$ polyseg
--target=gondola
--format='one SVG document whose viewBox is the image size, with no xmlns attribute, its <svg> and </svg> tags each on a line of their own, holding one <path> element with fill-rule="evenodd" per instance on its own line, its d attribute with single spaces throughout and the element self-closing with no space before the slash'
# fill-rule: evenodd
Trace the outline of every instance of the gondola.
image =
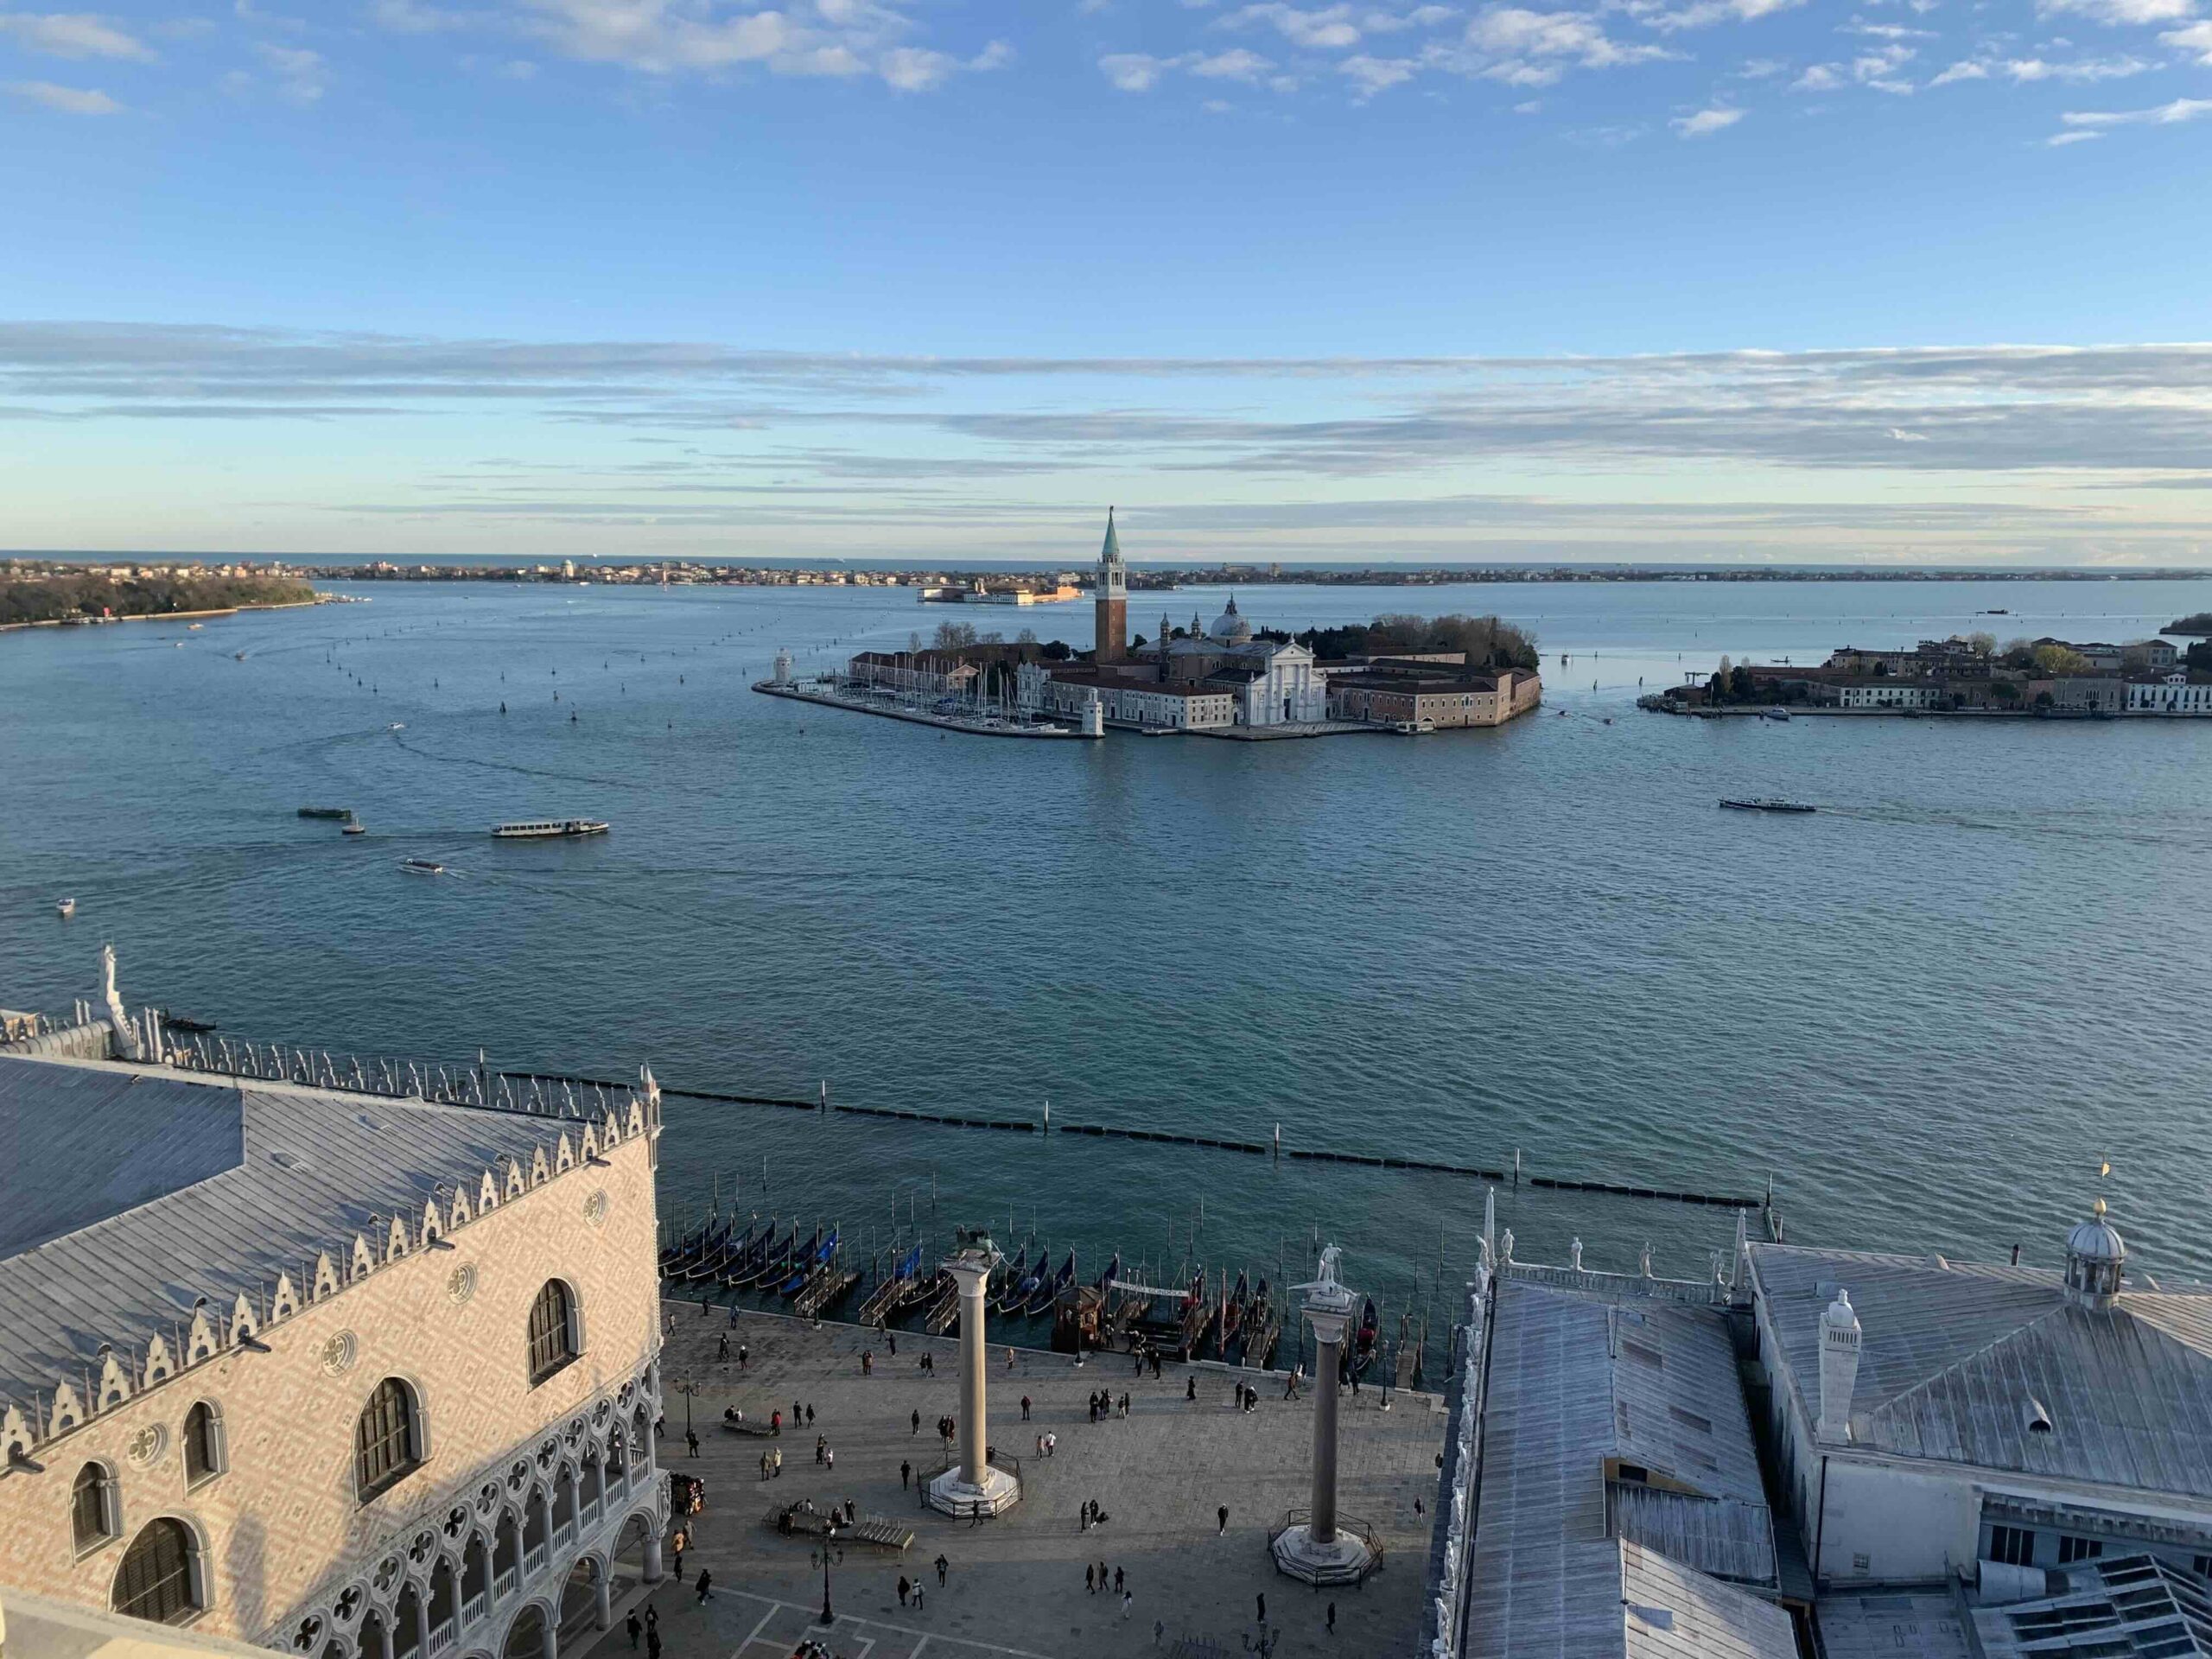
<svg viewBox="0 0 2212 1659">
<path fill-rule="evenodd" d="M 898 1310 L 911 1288 L 919 1268 L 921 1251 L 918 1243 L 898 1259 L 889 1275 L 874 1287 L 860 1308 L 860 1323 L 871 1326 L 885 1320 Z"/>
<path fill-rule="evenodd" d="M 999 1293 L 991 1301 L 990 1312 L 1003 1318 L 1008 1311 L 1009 1304 L 1019 1305 L 1014 1300 L 1020 1295 L 1020 1287 L 1027 1275 L 1027 1246 L 1023 1253 L 998 1270 Z"/>
<path fill-rule="evenodd" d="M 702 1260 L 725 1240 L 734 1222 L 734 1217 L 730 1221 L 718 1224 L 712 1218 L 688 1240 L 673 1261 L 664 1264 L 664 1278 L 680 1280 L 687 1276 L 690 1268 Z"/>
<path fill-rule="evenodd" d="M 662 1249 L 659 1254 L 659 1267 L 664 1277 L 671 1268 L 682 1263 L 696 1254 L 715 1225 L 715 1217 L 710 1216 L 707 1220 Z"/>
<path fill-rule="evenodd" d="M 750 1224 L 743 1235 L 736 1235 L 734 1217 L 719 1242 L 710 1245 L 699 1258 L 683 1270 L 681 1276 L 687 1283 L 718 1279 L 750 1238 L 753 1230 Z"/>
<path fill-rule="evenodd" d="M 1253 1349 L 1266 1341 L 1272 1313 L 1269 1281 L 1262 1274 L 1243 1319 L 1243 1351 L 1240 1363 L 1265 1367 L 1268 1357 L 1263 1352 L 1255 1356 Z"/>
<path fill-rule="evenodd" d="M 951 1274 L 940 1268 L 934 1274 L 915 1275 L 907 1290 L 893 1308 L 893 1313 L 903 1313 L 916 1308 L 930 1306 L 938 1300 L 946 1287 L 952 1283 Z"/>
<path fill-rule="evenodd" d="M 785 1276 L 779 1281 L 771 1281 L 776 1294 L 785 1297 L 793 1296 L 802 1288 L 824 1242 L 818 1224 L 813 1240 L 787 1259 L 783 1269 Z"/>
<path fill-rule="evenodd" d="M 1234 1288 L 1221 1312 L 1218 1353 L 1224 1361 L 1229 1358 L 1231 1347 L 1239 1334 L 1249 1297 L 1249 1270 L 1241 1270 Z"/>
<path fill-rule="evenodd" d="M 1045 1250 L 1040 1247 L 1033 1267 L 1018 1267 L 1013 1285 L 1000 1300 L 994 1311 L 1001 1318 L 1015 1318 L 1023 1314 L 1029 1301 L 1043 1281 L 1049 1268 L 1049 1262 Z"/>
<path fill-rule="evenodd" d="M 775 1240 L 776 1224 L 772 1217 L 767 1224 L 752 1236 L 747 1246 L 730 1259 L 722 1283 L 726 1289 L 741 1288 L 756 1277 L 766 1262 Z"/>
<path fill-rule="evenodd" d="M 1056 1301 L 1059 1292 L 1073 1282 L 1075 1274 L 1075 1255 L 1071 1249 L 1061 1268 L 1048 1284 L 1040 1286 L 1023 1309 L 1025 1317 L 1033 1317 L 1050 1310 Z"/>
<path fill-rule="evenodd" d="M 795 1223 L 791 1231 L 780 1245 L 772 1244 L 762 1255 L 760 1261 L 748 1272 L 734 1276 L 728 1282 L 729 1289 L 759 1288 L 779 1281 L 798 1247 L 798 1228 Z"/>
<path fill-rule="evenodd" d="M 1373 1299 L 1366 1299 L 1355 1341 L 1351 1363 L 1353 1376 L 1363 1375 L 1374 1360 L 1378 1351 L 1379 1318 Z"/>
<path fill-rule="evenodd" d="M 839 1236 L 837 1230 L 833 1229 L 826 1238 L 821 1237 L 817 1227 L 817 1241 L 811 1249 L 793 1264 L 796 1284 L 787 1280 L 781 1294 L 796 1296 L 818 1272 L 835 1260 L 838 1251 Z"/>
</svg>

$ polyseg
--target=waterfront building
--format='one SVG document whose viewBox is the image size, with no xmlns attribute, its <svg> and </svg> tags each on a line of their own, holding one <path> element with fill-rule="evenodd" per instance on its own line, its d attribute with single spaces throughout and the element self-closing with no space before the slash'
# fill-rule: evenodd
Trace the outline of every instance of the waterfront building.
<svg viewBox="0 0 2212 1659">
<path fill-rule="evenodd" d="M 1816 704 L 1832 700 L 1833 705 L 1848 709 L 1914 710 L 1937 708 L 1948 694 L 1948 688 L 1934 681 L 1912 681 L 1887 677 L 1857 682 L 1815 683 L 1811 688 L 1811 701 Z"/>
<path fill-rule="evenodd" d="M 323 1659 L 560 1655 L 569 1640 L 607 1625 L 617 1575 L 656 1579 L 669 1500 L 655 1465 L 654 1426 L 661 1412 L 655 1185 L 658 1095 L 648 1086 L 597 1115 L 558 1116 L 198 1075 L 104 1056 L 151 1052 L 121 1018 L 44 1033 L 35 1058 L 0 1052 L 0 1114 L 10 1154 L 0 1182 L 0 1581 L 68 1604 Z"/>
<path fill-rule="evenodd" d="M 1535 708 L 1541 700 L 1541 681 L 1535 674 L 1517 669 L 1471 674 L 1463 665 L 1447 667 L 1383 663 L 1347 672 L 1331 674 L 1328 683 L 1331 706 L 1338 718 L 1384 723 L 1425 721 L 1440 727 L 1497 727 Z"/>
<path fill-rule="evenodd" d="M 2167 669 L 2133 676 L 2126 683 L 2126 713 L 2167 716 L 2212 717 L 2212 679 L 2192 680 L 2187 672 L 2179 669 Z"/>
</svg>

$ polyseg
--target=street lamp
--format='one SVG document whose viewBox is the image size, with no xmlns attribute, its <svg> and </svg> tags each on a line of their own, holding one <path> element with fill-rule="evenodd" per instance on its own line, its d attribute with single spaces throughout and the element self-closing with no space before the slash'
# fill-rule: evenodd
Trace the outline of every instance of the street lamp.
<svg viewBox="0 0 2212 1659">
<path fill-rule="evenodd" d="M 821 1549 L 821 1557 L 823 1572 L 823 1600 L 819 1623 L 826 1627 L 834 1624 L 835 1618 L 831 1599 L 830 1560 L 831 1552 L 830 1542 L 825 1540 Z"/>
<path fill-rule="evenodd" d="M 697 1383 L 688 1378 L 677 1382 L 676 1389 L 685 1398 L 685 1426 L 688 1443 L 692 1429 L 691 1398 L 698 1390 Z"/>
</svg>

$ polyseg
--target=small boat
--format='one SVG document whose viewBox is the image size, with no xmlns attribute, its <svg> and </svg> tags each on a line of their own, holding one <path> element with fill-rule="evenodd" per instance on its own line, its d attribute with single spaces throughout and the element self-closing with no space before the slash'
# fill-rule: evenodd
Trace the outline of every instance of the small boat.
<svg viewBox="0 0 2212 1659">
<path fill-rule="evenodd" d="M 586 836 L 607 834 L 610 827 L 607 822 L 579 818 L 559 820 L 518 821 L 497 824 L 490 831 L 494 838 L 558 838 Z"/>
<path fill-rule="evenodd" d="M 389 723 L 387 729 L 395 732 L 405 729 L 404 722 L 394 721 Z"/>
<path fill-rule="evenodd" d="M 1402 721 L 1394 723 L 1392 729 L 1397 734 L 1408 736 L 1432 734 L 1437 729 L 1433 721 L 1424 719 L 1415 721 Z"/>
<path fill-rule="evenodd" d="M 1374 1300 L 1370 1297 L 1366 1300 L 1350 1359 L 1351 1371 L 1355 1376 L 1363 1374 L 1376 1357 L 1379 1329 L 1379 1318 Z"/>
<path fill-rule="evenodd" d="M 400 868 L 408 873 L 435 876 L 444 873 L 445 868 L 442 863 L 411 857 L 400 860 Z"/>
<path fill-rule="evenodd" d="M 218 1029 L 214 1024 L 171 1014 L 163 1009 L 160 1015 L 162 1024 L 168 1030 L 188 1033 L 206 1033 Z"/>
<path fill-rule="evenodd" d="M 1766 718 L 1779 721 L 1789 721 L 1791 718 L 1789 712 L 1785 707 L 1780 705 L 1771 706 L 1766 713 Z"/>
<path fill-rule="evenodd" d="M 1221 1309 L 1218 1349 L 1220 1357 L 1226 1360 L 1244 1319 L 1250 1293 L 1249 1270 L 1241 1270 L 1233 1290 Z"/>
<path fill-rule="evenodd" d="M 348 820 L 342 827 L 340 834 L 353 837 L 367 834 L 365 826 L 356 821 Z"/>
<path fill-rule="evenodd" d="M 1024 1310 L 1026 1316 L 1033 1317 L 1042 1313 L 1052 1306 L 1059 1292 L 1073 1282 L 1075 1275 L 1075 1254 L 1071 1250 L 1062 1267 L 1048 1283 L 1041 1285 Z"/>
<path fill-rule="evenodd" d="M 75 914 L 76 902 L 73 896 L 58 900 L 56 906 L 57 913 L 61 919 L 68 919 Z"/>
<path fill-rule="evenodd" d="M 204 625 L 195 622 L 188 625 L 188 631 L 200 631 Z"/>
<path fill-rule="evenodd" d="M 1793 802 L 1777 798 L 1723 798 L 1719 803 L 1721 807 L 1732 810 L 1797 814 L 1810 814 L 1817 810 L 1814 805 Z"/>
<path fill-rule="evenodd" d="M 297 816 L 302 818 L 324 820 L 348 820 L 353 816 L 351 809 L 340 807 L 303 806 L 297 809 Z"/>
<path fill-rule="evenodd" d="M 1001 1280 L 1002 1290 L 990 1311 L 1000 1318 L 1010 1317 L 1020 1311 L 1033 1291 L 1044 1265 L 1043 1255 L 1040 1250 L 1039 1269 L 1033 1273 L 1027 1266 L 1027 1247 L 1003 1271 Z"/>
</svg>

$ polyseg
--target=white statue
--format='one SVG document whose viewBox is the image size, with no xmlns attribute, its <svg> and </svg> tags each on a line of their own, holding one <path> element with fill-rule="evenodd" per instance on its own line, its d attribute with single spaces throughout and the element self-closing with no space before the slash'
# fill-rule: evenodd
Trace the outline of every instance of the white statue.
<svg viewBox="0 0 2212 1659">
<path fill-rule="evenodd" d="M 1503 1262 L 1510 1264 L 1515 1260 L 1513 1255 L 1515 1242 L 1514 1235 L 1510 1227 L 1503 1233 L 1499 1247 L 1501 1257 Z"/>
<path fill-rule="evenodd" d="M 1640 1254 L 1639 1265 L 1642 1276 L 1647 1279 L 1653 1277 L 1652 1247 L 1648 1240 L 1644 1243 Z"/>
<path fill-rule="evenodd" d="M 114 1033 L 117 1052 L 124 1059 L 137 1060 L 142 1058 L 143 1045 L 138 1032 L 125 1011 L 116 984 L 117 957 L 111 944 L 103 944 L 100 953 L 102 1006 Z"/>
<path fill-rule="evenodd" d="M 1571 1269 L 1579 1272 L 1582 1270 L 1582 1258 L 1583 1246 L 1582 1242 L 1577 1235 L 1571 1239 L 1569 1249 L 1569 1265 Z"/>
</svg>

